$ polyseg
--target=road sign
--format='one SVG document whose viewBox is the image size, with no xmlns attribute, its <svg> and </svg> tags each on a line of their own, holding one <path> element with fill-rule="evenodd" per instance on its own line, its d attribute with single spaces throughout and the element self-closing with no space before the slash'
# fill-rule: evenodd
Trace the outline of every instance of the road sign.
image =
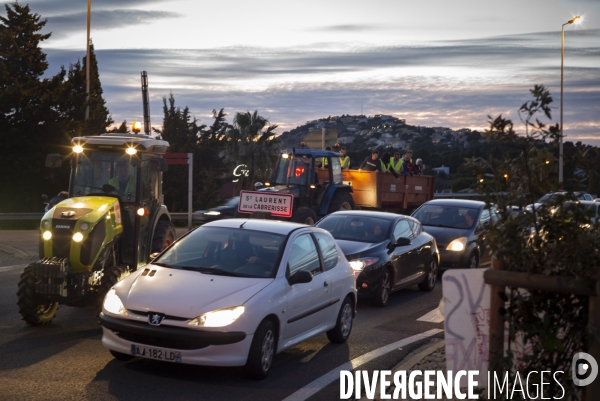
<svg viewBox="0 0 600 401">
<path fill-rule="evenodd" d="M 274 216 L 287 217 L 291 217 L 293 208 L 293 194 L 282 194 L 265 191 L 241 191 L 238 211 L 242 213 L 269 213 Z"/>
</svg>

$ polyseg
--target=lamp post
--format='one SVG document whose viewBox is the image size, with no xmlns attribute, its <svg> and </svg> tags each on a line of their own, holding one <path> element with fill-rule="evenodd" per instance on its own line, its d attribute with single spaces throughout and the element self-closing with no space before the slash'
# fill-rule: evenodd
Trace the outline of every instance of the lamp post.
<svg viewBox="0 0 600 401">
<path fill-rule="evenodd" d="M 87 23 L 87 33 L 86 56 L 86 103 L 85 120 L 89 119 L 89 111 L 90 89 L 90 35 L 91 13 L 91 0 L 88 0 Z"/>
<path fill-rule="evenodd" d="M 567 25 L 581 22 L 581 16 L 575 16 L 575 17 L 562 25 L 561 46 L 561 80 L 560 115 L 560 126 L 559 149 L 559 189 L 562 190 L 563 188 L 563 109 L 564 75 L 564 29 L 565 25 Z"/>
</svg>

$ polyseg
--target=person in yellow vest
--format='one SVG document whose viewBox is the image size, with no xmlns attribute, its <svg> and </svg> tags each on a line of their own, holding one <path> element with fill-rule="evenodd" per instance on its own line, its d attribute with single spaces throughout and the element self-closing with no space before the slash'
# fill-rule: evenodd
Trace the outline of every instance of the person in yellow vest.
<svg viewBox="0 0 600 401">
<path fill-rule="evenodd" d="M 380 171 L 383 172 L 390 172 L 396 179 L 400 178 L 395 170 L 391 165 L 391 156 L 389 152 L 385 152 L 381 158 L 380 159 Z"/>
<path fill-rule="evenodd" d="M 391 166 L 396 172 L 400 172 L 402 167 L 403 160 L 400 156 L 400 153 L 395 151 L 393 159 L 390 160 L 389 166 Z"/>
<path fill-rule="evenodd" d="M 320 168 L 325 169 L 326 169 L 328 165 L 328 161 L 326 157 L 323 157 L 319 166 Z M 324 149 L 327 151 L 331 151 L 332 150 L 330 146 L 328 146 Z"/>
<path fill-rule="evenodd" d="M 117 173 L 114 177 L 110 179 L 108 184 L 114 188 L 113 191 L 117 192 L 120 197 L 125 200 L 135 200 L 135 189 L 136 185 L 134 176 L 129 173 L 129 165 L 128 161 L 124 160 L 120 160 L 116 165 Z"/>
<path fill-rule="evenodd" d="M 341 168 L 346 170 L 350 168 L 350 160 L 346 153 L 346 148 L 344 147 L 341 148 L 342 157 L 340 157 Z"/>
</svg>

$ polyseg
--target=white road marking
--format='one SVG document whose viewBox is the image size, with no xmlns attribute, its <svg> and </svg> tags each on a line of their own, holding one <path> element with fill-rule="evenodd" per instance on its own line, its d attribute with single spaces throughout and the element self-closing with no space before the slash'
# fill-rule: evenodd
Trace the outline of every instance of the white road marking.
<svg viewBox="0 0 600 401">
<path fill-rule="evenodd" d="M 440 329 L 433 329 L 428 331 L 412 336 L 369 352 L 350 361 L 329 372 L 300 389 L 283 400 L 284 401 L 304 401 L 318 392 L 333 382 L 339 380 L 341 370 L 351 371 L 370 361 L 387 353 L 397 350 L 398 348 L 406 346 L 414 342 L 430 337 L 443 331 Z"/>
<path fill-rule="evenodd" d="M 437 308 L 434 310 L 417 319 L 417 321 L 422 321 L 436 323 L 440 323 L 444 321 L 444 298 L 442 298 L 439 303 Z"/>
<path fill-rule="evenodd" d="M 0 267 L 0 272 L 15 270 L 19 269 L 23 269 L 28 265 L 24 264 L 22 265 L 17 265 Z"/>
<path fill-rule="evenodd" d="M 444 317 L 443 315 L 438 308 L 437 308 L 417 319 L 417 321 L 431 322 L 434 323 L 440 323 L 444 321 Z"/>
</svg>

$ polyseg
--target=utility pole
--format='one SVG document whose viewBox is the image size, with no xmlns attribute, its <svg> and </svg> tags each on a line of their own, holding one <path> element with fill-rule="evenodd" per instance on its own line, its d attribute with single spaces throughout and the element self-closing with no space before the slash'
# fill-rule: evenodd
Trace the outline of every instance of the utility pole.
<svg viewBox="0 0 600 401">
<path fill-rule="evenodd" d="M 146 135 L 150 135 L 150 114 L 149 105 L 148 82 L 148 77 L 146 71 L 142 71 L 141 74 L 142 96 L 143 100 L 143 109 L 144 127 L 144 131 Z"/>
<path fill-rule="evenodd" d="M 85 120 L 89 119 L 89 112 L 90 90 L 90 36 L 91 14 L 91 0 L 88 0 L 87 25 L 87 34 L 86 57 L 86 103 Z"/>
</svg>

